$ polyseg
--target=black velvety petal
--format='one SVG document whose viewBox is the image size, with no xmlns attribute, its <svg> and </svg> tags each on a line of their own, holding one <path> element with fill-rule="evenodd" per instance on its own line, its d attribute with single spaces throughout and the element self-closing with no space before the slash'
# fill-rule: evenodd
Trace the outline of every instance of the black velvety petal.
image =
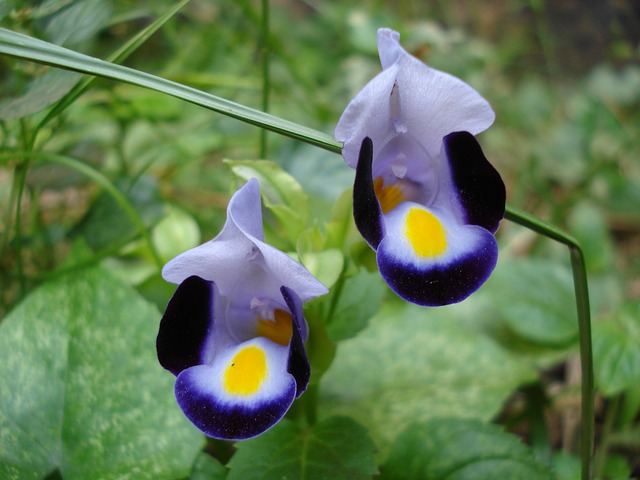
<svg viewBox="0 0 640 480">
<path fill-rule="evenodd" d="M 162 318 L 156 342 L 157 353 L 160 364 L 175 375 L 192 366 L 201 364 L 202 349 L 207 336 L 213 327 L 213 320 L 214 284 L 197 276 L 190 276 L 179 285 L 170 301 Z"/>
<path fill-rule="evenodd" d="M 472 134 L 463 131 L 451 133 L 443 138 L 445 150 L 451 169 L 452 179 L 465 212 L 467 223 L 480 226 L 493 233 L 498 229 L 499 223 L 504 216 L 506 196 L 505 186 L 499 174 L 485 157 L 479 144 Z"/>
<path fill-rule="evenodd" d="M 375 251 L 384 236 L 384 225 L 382 215 L 382 211 L 375 193 L 372 174 L 373 150 L 373 145 L 370 137 L 365 137 L 362 143 L 355 176 L 353 195 L 353 211 L 355 224 L 363 237 Z"/>
<path fill-rule="evenodd" d="M 293 322 L 292 335 L 289 348 L 289 358 L 287 371 L 293 376 L 296 382 L 296 398 L 300 396 L 306 389 L 310 378 L 310 366 L 303 343 L 301 332 L 302 330 L 301 325 L 304 320 L 302 308 L 302 303 L 296 293 L 283 285 L 281 292 L 288 307 L 292 315 Z"/>
<path fill-rule="evenodd" d="M 291 379 L 286 388 L 273 394 L 270 398 L 248 404 L 230 402 L 226 399 L 217 397 L 207 386 L 206 381 L 208 366 L 200 365 L 183 371 L 176 379 L 175 390 L 176 400 L 188 419 L 205 434 L 213 438 L 229 440 L 242 440 L 254 437 L 269 429 L 279 421 L 289 409 L 295 397 L 295 382 Z"/>
</svg>

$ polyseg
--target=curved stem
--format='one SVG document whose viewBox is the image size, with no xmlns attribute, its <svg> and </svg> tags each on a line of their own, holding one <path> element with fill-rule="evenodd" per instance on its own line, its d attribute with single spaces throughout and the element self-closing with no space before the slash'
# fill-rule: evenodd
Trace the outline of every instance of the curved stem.
<svg viewBox="0 0 640 480">
<path fill-rule="evenodd" d="M 55 163 L 68 167 L 81 173 L 96 182 L 111 196 L 127 215 L 131 221 L 138 229 L 147 244 L 156 265 L 160 270 L 164 264 L 151 240 L 149 233 L 140 216 L 128 199 L 110 180 L 101 173 L 93 168 L 73 158 L 57 154 L 45 152 L 13 152 L 8 154 L 0 154 L 0 163 L 18 157 L 44 162 Z"/>
<path fill-rule="evenodd" d="M 581 372 L 581 433 L 580 454 L 582 466 L 581 480 L 591 480 L 593 476 L 594 420 L 594 378 L 589 297 L 586 269 L 583 252 L 577 240 L 556 227 L 548 224 L 534 216 L 510 206 L 506 207 L 505 218 L 523 226 L 538 233 L 568 246 L 572 268 L 578 320 Z"/>
</svg>

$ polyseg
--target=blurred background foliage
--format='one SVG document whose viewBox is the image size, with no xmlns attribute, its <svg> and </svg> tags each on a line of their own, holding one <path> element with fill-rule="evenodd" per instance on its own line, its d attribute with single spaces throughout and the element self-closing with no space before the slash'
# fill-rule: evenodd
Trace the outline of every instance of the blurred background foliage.
<svg viewBox="0 0 640 480">
<path fill-rule="evenodd" d="M 193 0 L 124 62 L 128 66 L 162 76 L 257 109 L 262 105 L 262 55 L 271 52 L 271 114 L 330 133 L 347 103 L 378 70 L 375 30 L 383 25 L 400 31 L 404 48 L 431 66 L 452 73 L 474 86 L 496 109 L 497 123 L 479 137 L 487 156 L 504 176 L 510 203 L 566 229 L 583 242 L 592 296 L 598 401 L 599 474 L 611 479 L 640 474 L 640 333 L 640 4 L 632 0 L 486 0 L 417 1 L 413 0 L 271 1 L 271 37 L 262 39 L 260 3 L 253 0 L 219 1 Z M 80 76 L 2 56 L 0 60 L 0 278 L 0 314 L 5 315 L 35 286 L 81 266 L 101 262 L 163 310 L 174 287 L 164 283 L 138 228 L 109 194 L 80 172 L 55 163 L 29 163 L 21 204 L 20 229 L 16 231 L 17 179 L 28 165 L 10 152 L 32 150 L 71 156 L 101 172 L 127 197 L 140 216 L 162 261 L 217 234 L 225 218 L 225 207 L 242 163 L 224 164 L 224 159 L 247 160 L 260 158 L 260 130 L 163 95 L 120 83 L 100 80 L 62 114 L 36 131 L 48 108 L 69 91 Z M 508 377 L 505 384 L 495 386 L 496 398 L 477 418 L 498 420 L 550 457 L 550 451 L 576 452 L 578 398 L 577 332 L 567 249 L 504 221 L 498 234 L 503 253 L 496 273 L 480 293 L 462 305 L 438 310 L 433 317 L 452 324 L 437 331 L 438 342 L 459 340 L 471 349 L 459 367 L 470 380 L 475 349 L 467 335 L 475 331 L 491 341 L 492 362 L 517 364 L 509 373 L 491 370 L 491 374 Z M 0 25 L 103 59 L 170 7 L 173 1 L 75 0 L 9 1 L 0 2 Z M 269 133 L 267 158 L 289 172 L 309 195 L 309 211 L 294 230 L 278 229 L 278 215 L 268 214 L 267 240 L 288 251 L 305 252 L 297 236 L 303 227 L 350 220 L 332 206 L 354 178 L 339 156 Z M 415 308 L 402 308 L 388 293 L 384 312 L 397 320 L 398 330 L 373 320 L 368 334 L 347 340 L 335 363 L 359 369 L 368 339 L 414 328 Z M 327 372 L 326 410 L 352 414 L 362 407 L 359 398 L 387 387 L 379 377 L 351 387 L 344 369 Z M 350 237 L 349 243 L 329 246 L 347 249 L 355 265 L 371 266 L 372 257 L 361 242 Z M 573 478 L 575 456 L 553 453 L 560 478 Z M 457 380 L 439 379 L 455 400 Z M 465 402 L 445 413 L 464 417 Z M 377 440 L 383 451 L 393 442 L 383 434 Z M 318 246 L 318 237 L 307 233 L 306 242 Z M 339 399 L 349 387 L 352 403 Z M 18 235 L 22 246 L 19 260 L 15 251 Z M 439 405 L 450 405 L 453 398 L 445 397 Z M 311 306 L 310 316 L 323 309 Z"/>
</svg>

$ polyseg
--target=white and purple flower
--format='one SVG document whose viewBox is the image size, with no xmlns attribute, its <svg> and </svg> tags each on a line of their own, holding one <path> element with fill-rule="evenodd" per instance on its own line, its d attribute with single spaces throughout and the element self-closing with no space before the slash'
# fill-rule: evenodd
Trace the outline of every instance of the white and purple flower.
<svg viewBox="0 0 640 480">
<path fill-rule="evenodd" d="M 264 243 L 259 185 L 254 178 L 235 193 L 228 205 L 226 225 L 217 237 L 174 258 L 163 268 L 163 278 L 179 285 L 162 318 L 157 339 L 157 354 L 162 366 L 176 375 L 175 393 L 178 404 L 190 421 L 208 436 L 221 439 L 240 440 L 259 435 L 277 423 L 286 413 L 294 400 L 305 391 L 310 377 L 310 369 L 304 346 L 307 336 L 307 327 L 302 311 L 302 303 L 328 292 L 326 288 L 303 267 L 284 253 Z"/>
<path fill-rule="evenodd" d="M 457 78 L 429 67 L 410 55 L 400 45 L 398 32 L 382 28 L 378 32 L 378 48 L 383 71 L 367 84 L 349 104 L 342 115 L 335 131 L 336 139 L 343 142 L 343 156 L 347 164 L 356 169 L 353 198 L 355 224 L 365 239 L 376 252 L 380 273 L 391 288 L 403 299 L 420 305 L 437 306 L 462 301 L 482 285 L 495 267 L 498 253 L 495 233 L 505 210 L 505 187 L 498 173 L 486 159 L 474 135 L 491 126 L 495 116 L 489 104 L 471 87 Z"/>
</svg>

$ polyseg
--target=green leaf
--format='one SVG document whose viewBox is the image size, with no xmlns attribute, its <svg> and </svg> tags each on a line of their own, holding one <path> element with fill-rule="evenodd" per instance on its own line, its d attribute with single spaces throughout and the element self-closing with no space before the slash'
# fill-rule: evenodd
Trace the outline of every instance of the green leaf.
<svg viewBox="0 0 640 480">
<path fill-rule="evenodd" d="M 584 201 L 575 206 L 570 213 L 569 224 L 570 230 L 580 243 L 584 254 L 587 267 L 590 273 L 594 273 L 612 271 L 614 267 L 614 248 L 609 227 L 605 218 L 605 213 L 594 205 L 592 202 Z"/>
<path fill-rule="evenodd" d="M 594 324 L 593 331 L 594 364 L 597 380 L 600 388 L 606 396 L 613 396 L 638 385 L 640 381 L 640 302 L 631 302 L 623 305 L 615 317 L 610 321 L 601 321 Z"/>
<path fill-rule="evenodd" d="M 139 228 L 127 216 L 123 216 L 121 207 L 110 194 L 105 193 L 98 197 L 85 217 L 76 229 L 76 233 L 82 234 L 91 248 L 98 250 L 131 239 L 139 232 Z M 131 189 L 125 192 L 127 198 L 144 223 L 148 227 L 159 220 L 164 211 L 164 205 L 160 196 L 158 186 L 154 178 L 149 176 L 142 176 Z M 128 182 L 123 181 L 115 182 L 121 190 L 125 190 Z"/>
<path fill-rule="evenodd" d="M 324 285 L 330 289 L 336 282 L 342 273 L 344 266 L 344 257 L 341 251 L 336 248 L 326 248 L 326 237 L 317 226 L 306 230 L 299 235 L 296 244 L 297 255 L 300 262 Z"/>
<path fill-rule="evenodd" d="M 455 320 L 459 312 L 465 312 L 457 306 L 429 309 L 399 302 L 385 307 L 370 322 L 369 326 L 356 337 L 341 343 L 336 358 L 321 383 L 320 415 L 344 414 L 352 416 L 369 428 L 378 445 L 383 449 L 387 448 L 400 431 L 410 424 L 438 416 L 461 417 L 489 420 L 497 414 L 506 400 L 518 386 L 535 378 L 535 372 L 521 360 L 509 354 L 488 337 L 465 328 Z"/>
<path fill-rule="evenodd" d="M 554 478 L 550 470 L 534 458 L 532 452 L 515 436 L 504 432 L 499 426 L 468 419 L 433 419 L 426 422 L 410 426 L 401 434 L 393 445 L 387 461 L 381 468 L 381 480 L 472 480 L 550 480 Z"/>
<path fill-rule="evenodd" d="M 374 458 L 375 446 L 363 426 L 346 417 L 332 417 L 310 427 L 301 429 L 292 421 L 285 419 L 260 437 L 237 444 L 238 450 L 229 463 L 230 472 L 227 480 L 270 480 L 297 479 L 316 480 L 335 479 L 370 480 L 377 470 Z"/>
<path fill-rule="evenodd" d="M 273 225 L 279 238 L 286 238 L 291 246 L 295 246 L 299 235 L 305 227 L 309 214 L 308 199 L 307 195 L 294 178 L 273 162 L 261 160 L 247 160 L 231 161 L 227 162 L 235 176 L 245 182 L 252 178 L 257 178 L 260 184 L 261 193 L 267 212 L 272 214 L 278 225 Z"/>
<path fill-rule="evenodd" d="M 80 46 L 96 34 L 99 29 L 106 23 L 111 14 L 111 3 L 103 0 L 78 0 L 61 9 L 46 19 L 46 25 L 44 34 L 48 40 L 57 45 Z"/>
<path fill-rule="evenodd" d="M 103 25 L 109 18 L 111 10 L 109 2 L 102 0 L 81 0 L 57 11 L 46 20 L 46 26 L 43 33 L 49 41 L 57 45 L 86 43 Z M 45 72 L 34 79 L 29 83 L 24 94 L 17 97 L 4 99 L 0 103 L 0 119 L 7 120 L 23 118 L 43 110 L 67 94 L 82 76 L 72 72 L 53 69 Z"/>
<path fill-rule="evenodd" d="M 174 5 L 168 10 L 154 21 L 138 32 L 123 45 L 110 55 L 107 60 L 116 64 L 121 63 L 142 45 L 169 20 L 190 0 L 182 0 Z M 85 77 L 76 84 L 47 114 L 39 123 L 38 128 L 42 127 L 52 119 L 58 116 L 93 84 L 97 77 Z"/>
<path fill-rule="evenodd" d="M 328 135 L 273 116 L 178 83 L 129 68 L 90 57 L 4 28 L 0 28 L 0 53 L 23 59 L 124 82 L 164 93 L 243 121 L 320 147 L 336 153 L 341 152 L 341 145 Z"/>
<path fill-rule="evenodd" d="M 538 259 L 518 259 L 504 261 L 500 263 L 487 283 L 485 288 L 491 296 L 496 313 L 505 324 L 516 333 L 532 343 L 553 347 L 564 346 L 576 340 L 578 335 L 578 324 L 576 315 L 572 276 L 570 269 L 563 265 Z"/>
<path fill-rule="evenodd" d="M 30 82 L 24 94 L 16 97 L 6 98 L 0 101 L 0 120 L 7 120 L 20 119 L 38 112 L 53 104 L 71 90 L 71 89 L 79 79 L 80 75 L 68 71 L 50 70 L 37 77 Z"/>
<path fill-rule="evenodd" d="M 188 474 L 191 464 L 202 444 L 202 435 L 187 422 L 176 405 L 172 392 L 174 379 L 158 365 L 154 345 L 160 313 L 132 290 L 115 279 L 102 268 L 74 273 L 44 285 L 31 294 L 7 316 L 0 326 L 0 380 L 3 392 L 0 398 L 0 478 L 42 478 L 57 468 L 65 480 L 96 478 L 106 479 L 121 478 L 173 479 Z"/>
<path fill-rule="evenodd" d="M 378 311 L 387 290 L 383 281 L 377 272 L 369 272 L 361 268 L 355 275 L 345 277 L 327 296 L 310 305 L 316 313 L 324 321 L 329 339 L 333 342 L 338 342 L 355 336 L 366 327 L 369 321 Z"/>
<path fill-rule="evenodd" d="M 197 458 L 190 476 L 188 480 L 222 480 L 227 479 L 228 469 L 217 460 L 208 454 L 202 452 Z"/>
<path fill-rule="evenodd" d="M 166 262 L 183 252 L 192 248 L 198 245 L 201 237 L 199 227 L 195 219 L 185 211 L 174 206 L 169 206 L 166 213 L 158 223 L 152 230 L 152 240 L 162 260 Z"/>
</svg>

